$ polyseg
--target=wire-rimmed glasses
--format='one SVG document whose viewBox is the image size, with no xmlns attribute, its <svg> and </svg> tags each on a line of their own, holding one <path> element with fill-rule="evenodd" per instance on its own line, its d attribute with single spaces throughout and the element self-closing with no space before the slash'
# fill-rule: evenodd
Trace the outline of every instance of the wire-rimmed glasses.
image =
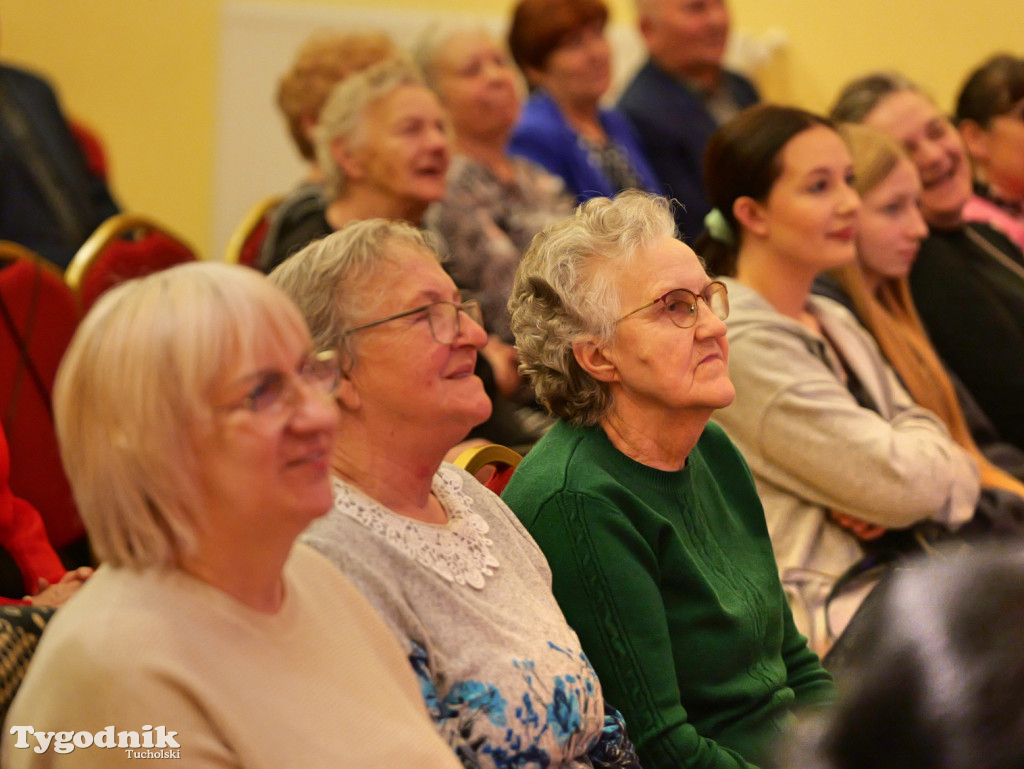
<svg viewBox="0 0 1024 769">
<path fill-rule="evenodd" d="M 699 305 L 698 300 L 703 299 L 713 314 L 724 322 L 729 316 L 729 306 L 728 291 L 726 285 L 720 281 L 712 281 L 699 295 L 687 289 L 681 288 L 672 290 L 661 296 L 619 318 L 617 323 L 660 302 L 673 324 L 680 328 L 689 328 L 695 325 L 698 319 Z"/>
</svg>

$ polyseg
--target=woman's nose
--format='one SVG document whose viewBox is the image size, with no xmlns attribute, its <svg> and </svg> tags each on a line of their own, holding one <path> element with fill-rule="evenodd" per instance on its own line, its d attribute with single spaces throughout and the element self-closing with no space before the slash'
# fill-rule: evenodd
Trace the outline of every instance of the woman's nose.
<svg viewBox="0 0 1024 769">
<path fill-rule="evenodd" d="M 910 214 L 910 218 L 908 230 L 908 234 L 912 237 L 918 240 L 922 240 L 929 235 L 929 229 L 919 208 L 914 206 Z"/>
<path fill-rule="evenodd" d="M 455 343 L 457 345 L 467 345 L 479 350 L 483 348 L 487 343 L 488 339 L 487 333 L 483 326 L 479 323 L 467 313 L 460 311 L 458 333 Z"/>
<path fill-rule="evenodd" d="M 294 409 L 291 421 L 292 428 L 296 430 L 313 432 L 326 431 L 334 432 L 337 427 L 339 419 L 338 408 L 333 395 L 327 393 L 322 389 L 312 384 L 300 382 L 296 388 Z"/>
<path fill-rule="evenodd" d="M 727 327 L 726 322 L 717 316 L 706 302 L 698 303 L 698 315 L 695 330 L 695 334 L 696 338 L 701 339 L 714 338 L 724 336 L 727 332 Z"/>
</svg>

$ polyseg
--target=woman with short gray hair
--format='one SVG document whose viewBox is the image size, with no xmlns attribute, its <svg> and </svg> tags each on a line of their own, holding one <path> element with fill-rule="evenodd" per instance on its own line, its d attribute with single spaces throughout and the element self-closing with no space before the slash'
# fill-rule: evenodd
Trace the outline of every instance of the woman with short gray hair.
<svg viewBox="0 0 1024 769">
<path fill-rule="evenodd" d="M 521 462 L 502 496 L 543 549 L 554 574 L 554 593 L 599 674 L 607 695 L 623 712 L 643 765 L 649 769 L 705 766 L 746 768 L 767 758 L 775 736 L 791 717 L 789 709 L 830 697 L 832 680 L 796 629 L 779 580 L 760 502 L 745 461 L 720 428 L 708 421 L 714 411 L 732 402 L 725 323 L 730 308 L 725 285 L 709 279 L 698 256 L 675 237 L 674 221 L 665 199 L 629 190 L 612 199 L 596 198 L 580 206 L 573 217 L 538 234 L 521 264 L 510 304 L 518 351 L 540 399 L 559 420 Z"/>
<path fill-rule="evenodd" d="M 450 449 L 491 411 L 481 380 L 473 373 L 476 356 L 486 341 L 477 301 L 463 301 L 427 238 L 408 224 L 378 219 L 356 222 L 301 251 L 279 267 L 270 278 L 298 302 L 318 342 L 341 348 L 343 375 L 337 398 L 342 423 L 332 453 L 334 508 L 302 538 L 329 557 L 377 607 L 403 645 L 438 730 L 467 766 L 485 769 L 530 765 L 573 768 L 637 766 L 617 712 L 606 715 L 599 681 L 550 591 L 551 575 L 542 553 L 508 508 L 469 474 L 442 461 Z"/>
<path fill-rule="evenodd" d="M 302 226 L 292 231 L 281 228 L 271 256 L 264 261 L 267 272 L 313 240 L 339 229 L 351 221 L 376 217 L 407 221 L 418 226 L 428 206 L 443 197 L 450 154 L 447 117 L 436 96 L 426 86 L 416 68 L 402 59 L 387 59 L 348 77 L 336 85 L 320 113 L 315 144 L 318 165 L 323 175 L 328 204 L 322 216 L 303 219 Z"/>
</svg>

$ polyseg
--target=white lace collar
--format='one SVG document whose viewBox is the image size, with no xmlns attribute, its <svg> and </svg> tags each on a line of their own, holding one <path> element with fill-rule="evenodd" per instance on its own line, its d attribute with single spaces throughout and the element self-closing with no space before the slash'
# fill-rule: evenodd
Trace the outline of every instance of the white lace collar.
<svg viewBox="0 0 1024 769">
<path fill-rule="evenodd" d="M 490 530 L 487 522 L 471 508 L 473 500 L 463 489 L 463 478 L 450 469 L 441 467 L 432 480 L 432 490 L 449 517 L 446 524 L 431 524 L 402 516 L 384 507 L 352 486 L 337 478 L 332 478 L 335 509 L 351 517 L 381 537 L 391 546 L 448 581 L 482 590 L 486 577 L 492 576 L 500 564 L 491 550 L 493 543 L 485 534 Z"/>
</svg>

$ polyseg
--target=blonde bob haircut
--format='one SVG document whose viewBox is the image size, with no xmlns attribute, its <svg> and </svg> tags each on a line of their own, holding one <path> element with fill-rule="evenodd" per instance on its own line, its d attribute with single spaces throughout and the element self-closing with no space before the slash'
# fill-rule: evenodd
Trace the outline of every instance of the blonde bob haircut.
<svg viewBox="0 0 1024 769">
<path fill-rule="evenodd" d="M 584 341 L 602 345 L 611 341 L 622 310 L 618 287 L 627 277 L 626 270 L 638 253 L 664 237 L 677 237 L 671 206 L 666 198 L 629 189 L 612 198 L 594 198 L 579 206 L 571 217 L 548 226 L 533 239 L 517 271 L 509 304 L 511 325 L 520 359 L 520 371 L 529 376 L 538 399 L 552 414 L 576 426 L 595 424 L 611 405 L 609 388 L 586 373 L 575 359 L 574 345 Z"/>
<path fill-rule="evenodd" d="M 116 287 L 101 298 L 80 325 L 59 368 L 54 389 L 55 419 L 62 457 L 78 508 L 98 559 L 122 568 L 176 568 L 194 552 L 203 511 L 203 468 L 196 454 L 213 431 L 215 407 L 210 398 L 258 351 L 310 338 L 300 314 L 288 299 L 255 270 L 234 265 L 204 262 L 175 267 Z"/>
<path fill-rule="evenodd" d="M 330 200 L 336 200 L 344 196 L 347 186 L 347 177 L 334 158 L 333 147 L 338 140 L 345 141 L 350 151 L 359 149 L 368 138 L 362 130 L 367 113 L 373 106 L 404 86 L 426 86 L 419 70 L 405 59 L 393 58 L 378 63 L 349 76 L 335 86 L 323 107 L 316 132 L 316 156 L 318 165 L 325 178 L 324 183 Z"/>
<path fill-rule="evenodd" d="M 294 301 L 308 325 L 317 349 L 338 350 L 345 371 L 349 371 L 356 361 L 353 339 L 347 331 L 365 321 L 367 309 L 379 303 L 382 295 L 369 295 L 368 287 L 381 275 L 398 273 L 402 268 L 401 247 L 421 250 L 441 262 L 434 236 L 405 222 L 377 218 L 353 221 L 340 230 L 310 244 L 280 264 L 269 276 L 270 280 Z"/>
</svg>

